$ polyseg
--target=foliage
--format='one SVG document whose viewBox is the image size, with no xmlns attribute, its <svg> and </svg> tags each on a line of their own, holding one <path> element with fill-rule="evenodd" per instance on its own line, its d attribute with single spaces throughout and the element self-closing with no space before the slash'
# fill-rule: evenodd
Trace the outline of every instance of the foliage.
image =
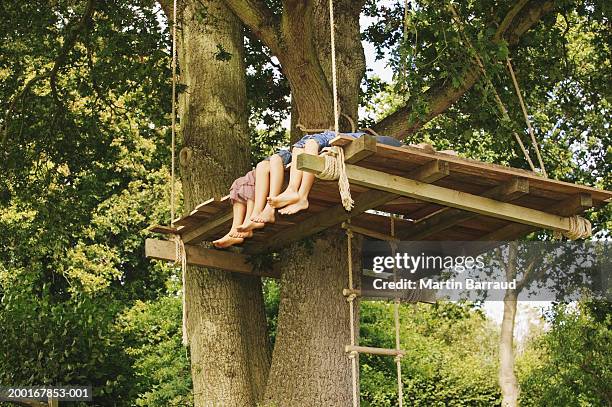
<svg viewBox="0 0 612 407">
<path fill-rule="evenodd" d="M 138 406 L 193 406 L 191 391 L 192 386 L 189 360 L 187 356 L 187 349 L 181 344 L 181 336 L 182 306 L 180 298 L 167 296 L 153 302 L 137 302 L 121 316 L 119 325 L 124 336 L 125 353 L 131 356 L 134 360 L 133 366 L 137 374 L 132 386 L 138 395 L 134 403 Z"/>
<path fill-rule="evenodd" d="M 469 304 L 440 303 L 435 305 L 402 305 L 400 309 L 401 331 L 401 347 L 407 351 L 402 360 L 402 378 L 404 389 L 404 404 L 414 406 L 486 406 L 499 405 L 500 397 L 496 379 L 497 360 L 496 355 L 496 332 L 480 311 Z M 362 405 L 380 407 L 397 405 L 396 367 L 392 358 L 360 355 Z M 394 304 L 390 302 L 362 302 L 361 309 L 360 345 L 391 348 L 395 347 L 393 310 Z"/>
<path fill-rule="evenodd" d="M 574 306 L 558 304 L 549 311 L 546 316 L 550 324 L 550 330 L 534 340 L 531 345 L 533 352 L 537 352 L 537 361 L 521 359 L 521 405 L 528 406 L 554 405 L 573 406 L 597 406 L 610 405 L 612 401 L 612 391 L 610 387 L 612 380 L 612 308 L 609 301 L 584 301 Z"/>
</svg>

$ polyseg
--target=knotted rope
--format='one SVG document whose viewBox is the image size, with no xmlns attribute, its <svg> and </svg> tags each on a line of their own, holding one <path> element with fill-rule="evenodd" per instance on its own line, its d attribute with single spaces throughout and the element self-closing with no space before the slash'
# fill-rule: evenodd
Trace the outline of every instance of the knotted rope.
<svg viewBox="0 0 612 407">
<path fill-rule="evenodd" d="M 318 178 L 324 180 L 338 180 L 339 190 L 343 207 L 349 212 L 353 207 L 355 205 L 350 192 L 350 185 L 346 171 L 346 167 L 344 159 L 344 150 L 338 146 L 333 146 L 325 149 L 322 154 L 325 159 L 325 165 L 323 171 L 317 175 Z"/>
<path fill-rule="evenodd" d="M 350 351 L 349 356 L 351 361 L 352 375 L 352 379 L 353 407 L 358 407 L 359 403 L 358 384 L 358 364 L 357 357 L 358 353 L 355 351 Z M 352 241 L 353 235 L 352 230 L 348 229 L 346 230 L 347 240 L 348 282 L 349 290 L 354 290 L 353 276 Z M 357 296 L 353 293 L 346 298 L 349 304 L 350 345 L 355 346 L 356 344 L 355 321 L 355 300 Z"/>
<path fill-rule="evenodd" d="M 400 299 L 397 295 L 394 301 L 394 314 L 395 336 L 395 342 L 396 350 L 400 351 L 400 317 L 399 313 L 400 305 Z M 402 355 L 398 354 L 394 359 L 396 364 L 398 393 L 398 406 L 403 407 L 403 387 L 402 376 L 401 361 Z M 395 218 L 392 214 L 390 218 L 390 228 L 391 236 L 395 238 Z M 391 241 L 390 243 L 393 257 L 395 258 L 398 246 L 398 241 Z M 394 264 L 393 270 L 394 276 L 394 283 L 398 281 L 397 269 Z"/>
<path fill-rule="evenodd" d="M 560 239 L 562 235 L 568 238 L 568 239 L 573 240 L 590 237 L 592 234 L 592 226 L 590 222 L 586 219 L 577 215 L 575 215 L 568 218 L 569 220 L 569 231 L 556 231 L 552 234 L 555 239 Z"/>
</svg>

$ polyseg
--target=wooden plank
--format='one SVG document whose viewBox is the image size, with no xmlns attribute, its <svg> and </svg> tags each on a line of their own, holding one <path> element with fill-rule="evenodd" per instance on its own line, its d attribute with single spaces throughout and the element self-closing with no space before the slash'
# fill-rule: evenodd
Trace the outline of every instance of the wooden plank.
<svg viewBox="0 0 612 407">
<path fill-rule="evenodd" d="M 593 206 L 593 201 L 590 194 L 582 193 L 571 196 L 565 200 L 560 202 L 555 205 L 551 206 L 550 211 L 561 216 L 569 216 L 581 213 Z M 515 239 L 518 237 L 524 236 L 538 229 L 527 225 L 512 223 L 498 230 L 488 234 L 478 239 L 484 241 L 501 241 Z"/>
<path fill-rule="evenodd" d="M 514 177 L 529 178 L 531 190 L 536 190 L 540 189 L 570 195 L 581 193 L 591 194 L 595 205 L 599 205 L 612 199 L 612 191 L 607 191 L 591 187 L 543 177 L 537 173 L 526 170 L 489 163 L 441 153 L 428 153 L 421 149 L 409 146 L 398 147 L 378 144 L 376 156 L 370 157 L 367 161 L 383 162 L 388 159 L 390 165 L 397 165 L 399 161 L 420 165 L 435 159 L 449 163 L 451 172 L 458 173 L 500 181 L 506 181 Z M 336 143 L 341 144 L 347 136 L 339 136 Z"/>
<path fill-rule="evenodd" d="M 404 356 L 406 351 L 401 350 L 372 347 L 347 345 L 345 347 L 345 352 L 349 353 L 353 352 L 362 353 L 385 356 Z"/>
<path fill-rule="evenodd" d="M 279 267 L 275 266 L 272 270 L 265 271 L 255 270 L 249 262 L 247 256 L 231 252 L 205 248 L 199 246 L 185 245 L 185 249 L 187 254 L 187 263 L 190 264 L 244 274 L 267 277 L 280 278 Z M 147 258 L 176 262 L 176 249 L 175 242 L 171 241 L 152 239 L 146 239 L 145 244 L 145 254 Z"/>
<path fill-rule="evenodd" d="M 345 162 L 353 164 L 363 159 L 376 153 L 377 147 L 376 138 L 370 135 L 365 134 L 360 137 L 351 141 L 343 147 L 344 151 Z"/>
<path fill-rule="evenodd" d="M 426 237 L 445 230 L 457 224 L 474 218 L 479 216 L 479 214 L 454 208 L 449 208 L 424 220 L 416 222 L 413 227 L 399 233 L 401 240 L 421 240 Z M 522 178 L 513 178 L 512 180 L 485 192 L 482 196 L 507 202 L 529 193 L 529 180 Z"/>
<path fill-rule="evenodd" d="M 367 187 L 457 208 L 511 221 L 554 230 L 565 231 L 570 230 L 570 222 L 569 218 L 564 217 L 479 196 L 424 183 L 407 178 L 396 176 L 391 176 L 385 173 L 347 164 L 346 169 L 349 181 Z M 306 154 L 300 154 L 297 158 L 297 168 L 317 174 L 324 170 L 325 162 L 323 157 Z"/>
<path fill-rule="evenodd" d="M 268 240 L 264 243 L 256 243 L 254 242 L 245 244 L 245 251 L 249 253 L 258 253 L 278 248 L 319 232 L 336 225 L 369 209 L 380 206 L 399 197 L 397 194 L 374 190 L 368 190 L 355 198 L 354 206 L 351 212 L 347 212 L 341 204 L 336 205 L 317 214 L 309 217 L 298 223 L 293 227 L 285 229 L 274 235 L 270 236 Z M 418 168 L 414 174 L 414 178 L 423 177 L 429 180 L 436 180 L 448 175 L 444 165 L 438 163 L 427 165 L 426 169 Z M 436 173 L 433 171 L 434 167 L 440 170 Z"/>
<path fill-rule="evenodd" d="M 206 234 L 211 231 L 219 227 L 225 223 L 231 220 L 233 216 L 233 212 L 231 210 L 223 212 L 219 215 L 186 232 L 181 234 L 182 239 L 185 244 L 195 244 L 201 242 L 206 239 Z"/>
</svg>

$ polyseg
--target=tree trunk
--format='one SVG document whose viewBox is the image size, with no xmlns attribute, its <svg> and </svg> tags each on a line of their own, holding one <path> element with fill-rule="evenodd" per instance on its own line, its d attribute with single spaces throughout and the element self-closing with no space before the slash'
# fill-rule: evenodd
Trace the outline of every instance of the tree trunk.
<svg viewBox="0 0 612 407">
<path fill-rule="evenodd" d="M 350 343 L 349 305 L 342 294 L 342 289 L 347 287 L 348 272 L 346 236 L 336 228 L 324 233 L 314 241 L 294 245 L 282 251 L 282 258 L 286 259 L 282 272 L 281 298 L 278 321 L 278 329 L 264 405 L 277 407 L 348 406 L 352 401 L 351 364 L 343 347 Z M 354 281 L 358 281 L 361 261 L 358 247 L 359 239 L 353 239 L 353 263 Z M 358 322 L 358 312 L 354 321 Z"/>
<path fill-rule="evenodd" d="M 510 289 L 506 291 L 504 298 L 504 311 L 500 336 L 500 346 L 499 350 L 500 356 L 499 381 L 502 394 L 502 407 L 517 407 L 518 403 L 519 389 L 518 383 L 514 369 L 514 353 L 513 340 L 515 320 L 516 316 L 518 291 Z M 517 254 L 518 247 L 516 242 L 509 243 L 509 252 L 508 261 L 506 268 L 507 282 L 516 278 Z"/>
<path fill-rule="evenodd" d="M 232 181 L 249 169 L 246 91 L 242 25 L 221 0 L 207 1 L 205 8 L 200 1 L 181 2 L 178 30 L 180 81 L 186 88 L 179 98 L 179 114 L 183 139 L 180 161 L 186 213 L 207 198 L 225 196 Z M 262 399 L 270 365 L 270 350 L 266 332 L 266 323 L 260 279 L 218 271 L 189 266 L 186 275 L 186 295 L 187 325 L 190 344 L 194 399 L 196 406 L 254 406 Z"/>
<path fill-rule="evenodd" d="M 350 343 L 349 306 L 341 291 L 348 284 L 346 235 L 338 229 L 332 229 L 314 237 L 305 243 L 296 243 L 282 251 L 283 264 L 281 298 L 278 321 L 278 329 L 264 405 L 277 407 L 346 406 L 351 404 L 352 393 L 351 363 L 343 347 Z M 362 1 L 334 1 L 336 26 L 336 49 L 338 76 L 338 87 L 342 111 L 356 119 L 357 115 L 359 86 L 365 70 L 365 61 L 360 40 L 358 20 Z M 328 91 L 331 92 L 331 64 L 328 2 L 324 0 L 313 1 L 312 17 L 306 19 L 315 23 L 308 28 L 315 30 L 302 38 L 313 38 L 316 52 L 308 57 L 319 59 L 304 66 L 321 66 Z M 331 93 L 325 97 L 330 102 L 321 108 L 321 103 L 308 103 L 318 96 L 298 78 L 290 82 L 295 109 L 291 113 L 298 116 L 299 122 L 308 126 L 333 127 L 333 107 Z M 354 281 L 359 282 L 361 256 L 359 239 L 353 239 Z M 358 327 L 358 302 L 356 302 L 355 326 Z"/>
</svg>

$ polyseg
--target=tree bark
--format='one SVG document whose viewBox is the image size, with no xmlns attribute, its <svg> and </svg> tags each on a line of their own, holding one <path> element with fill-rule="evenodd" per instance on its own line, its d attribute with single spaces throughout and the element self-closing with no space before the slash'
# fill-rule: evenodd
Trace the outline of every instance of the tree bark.
<svg viewBox="0 0 612 407">
<path fill-rule="evenodd" d="M 207 1 L 205 8 L 200 1 L 182 1 L 178 18 L 178 40 L 180 81 L 187 89 L 179 96 L 179 114 L 184 147 L 180 150 L 180 165 L 186 212 L 206 199 L 226 195 L 231 182 L 249 169 L 246 88 L 242 25 L 221 0 Z M 254 406 L 262 399 L 270 365 L 270 349 L 266 331 L 266 323 L 260 278 L 237 275 L 221 271 L 189 266 L 186 275 L 186 293 L 187 327 L 190 345 L 194 400 L 196 406 Z"/>
<path fill-rule="evenodd" d="M 350 329 L 348 304 L 342 294 L 342 289 L 347 287 L 347 245 L 344 233 L 336 229 L 327 231 L 313 242 L 292 245 L 282 252 L 282 258 L 287 259 L 283 267 L 281 295 L 278 322 L 278 329 L 264 406 L 286 407 L 335 406 L 348 406 L 352 402 L 351 365 L 343 346 L 350 344 Z M 357 241 L 353 243 L 353 269 L 355 281 L 359 281 L 360 257 Z M 358 312 L 354 321 L 358 322 Z"/>
<path fill-rule="evenodd" d="M 281 407 L 340 406 L 350 405 L 352 398 L 351 363 L 343 347 L 350 343 L 349 306 L 341 292 L 348 284 L 347 244 L 344 232 L 333 228 L 304 243 L 296 243 L 283 250 L 282 284 L 277 333 L 264 405 Z M 318 88 L 328 92 L 322 100 L 301 77 L 290 81 L 294 111 L 300 123 L 310 127 L 333 127 L 333 104 L 328 1 L 324 0 L 312 1 L 312 7 L 301 11 L 312 14 L 302 20 L 314 22 L 308 29 L 314 31 L 299 38 L 292 37 L 294 41 L 314 41 L 314 44 L 301 44 L 297 55 L 284 55 L 284 62 L 293 65 L 299 63 L 307 55 L 300 50 L 313 48 L 316 52 L 307 54 L 308 61 L 301 69 L 313 69 L 307 76 L 318 74 L 317 82 L 326 84 Z M 361 45 L 358 22 L 362 1 L 335 1 L 336 45 L 339 95 L 343 112 L 357 118 L 359 85 L 365 70 L 365 61 Z M 359 241 L 355 239 L 353 245 L 354 281 L 358 282 L 361 255 Z M 358 302 L 356 302 L 355 326 L 358 327 Z M 283 68 L 288 77 L 292 74 Z"/>
<path fill-rule="evenodd" d="M 514 369 L 514 351 L 513 340 L 515 320 L 516 316 L 518 291 L 510 289 L 506 291 L 504 298 L 504 311 L 501 329 L 499 347 L 500 360 L 499 377 L 499 382 L 502 394 L 502 407 L 518 407 L 519 386 Z M 518 245 L 516 241 L 509 244 L 509 252 L 508 261 L 506 268 L 507 281 L 510 281 L 516 277 L 517 257 Z"/>
</svg>

